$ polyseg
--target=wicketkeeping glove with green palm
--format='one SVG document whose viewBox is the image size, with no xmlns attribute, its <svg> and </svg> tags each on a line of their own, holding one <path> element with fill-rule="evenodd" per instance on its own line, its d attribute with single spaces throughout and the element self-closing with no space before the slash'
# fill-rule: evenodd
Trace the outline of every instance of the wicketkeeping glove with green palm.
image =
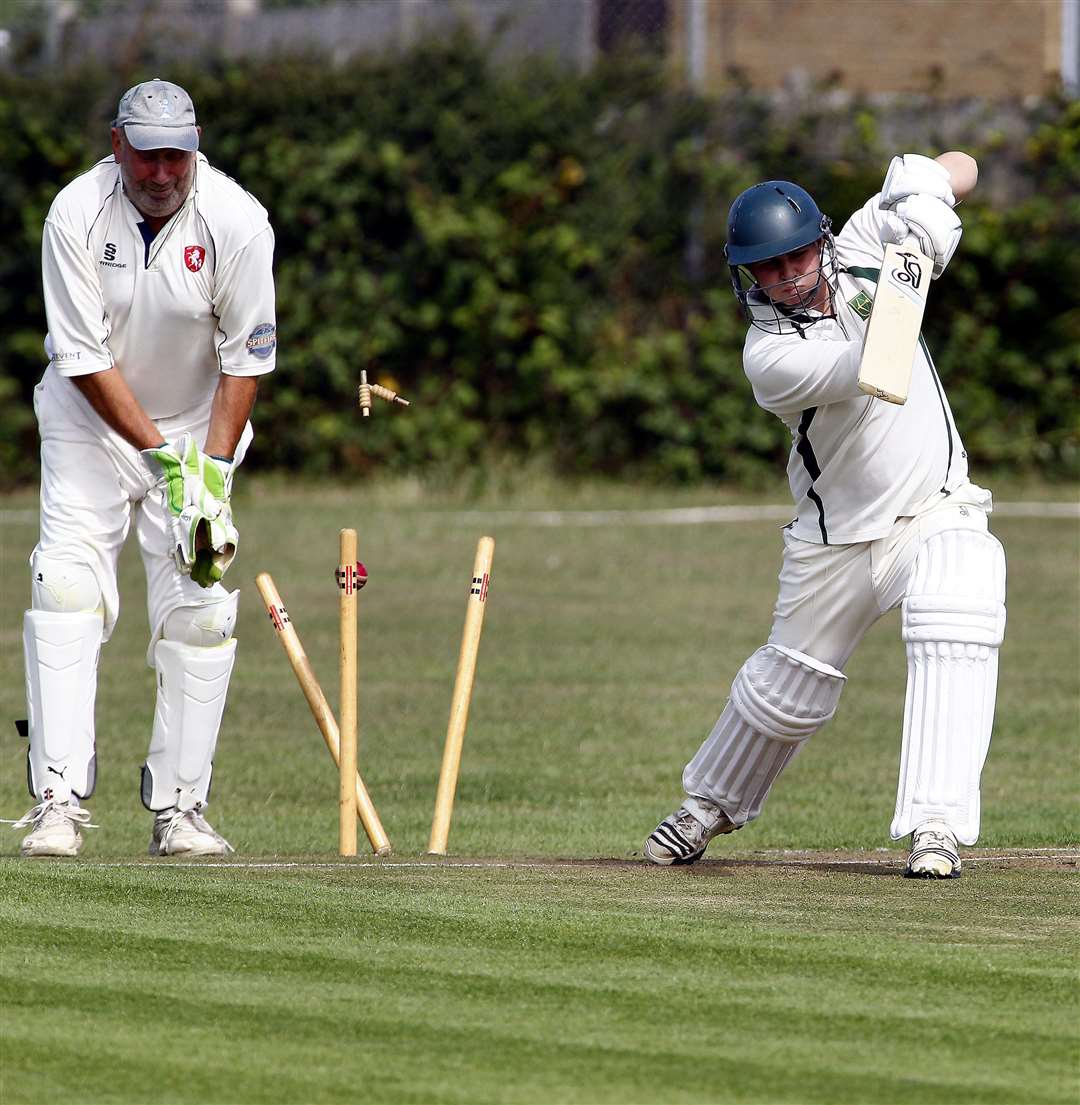
<svg viewBox="0 0 1080 1105">
<path fill-rule="evenodd" d="M 180 572 L 191 576 L 200 586 L 209 587 L 222 578 L 234 558 L 239 534 L 233 524 L 230 503 L 233 463 L 201 453 L 191 434 L 184 434 L 175 442 L 142 451 L 142 455 L 162 490 L 166 505 L 170 552 Z"/>
</svg>

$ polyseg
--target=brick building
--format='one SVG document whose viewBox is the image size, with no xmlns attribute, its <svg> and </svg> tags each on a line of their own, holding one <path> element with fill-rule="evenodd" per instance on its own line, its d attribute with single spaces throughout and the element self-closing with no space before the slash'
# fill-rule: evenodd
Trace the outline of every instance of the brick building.
<svg viewBox="0 0 1080 1105">
<path fill-rule="evenodd" d="M 671 22 L 669 40 L 676 64 L 704 90 L 717 91 L 734 75 L 759 88 L 779 88 L 795 74 L 857 93 L 933 93 L 948 99 L 971 96 L 993 99 L 1043 94 L 1060 81 L 1075 94 L 1080 63 L 1080 0 L 670 0 L 603 0 L 607 5 L 663 8 Z"/>
<path fill-rule="evenodd" d="M 588 68 L 599 55 L 634 40 L 667 56 L 675 70 L 705 92 L 719 92 L 737 80 L 763 90 L 823 82 L 845 91 L 871 94 L 930 93 L 945 99 L 974 97 L 993 100 L 1041 95 L 1060 84 L 1076 95 L 1080 68 L 1080 0 L 361 0 L 111 0 L 105 5 L 65 0 L 39 9 L 46 17 L 39 63 L 51 67 L 88 56 L 124 57 L 159 50 L 162 61 L 214 53 L 236 56 L 315 50 L 340 63 L 360 53 L 392 54 L 425 36 L 444 36 L 460 22 L 491 42 L 495 57 L 514 65 L 534 55 L 553 56 L 578 69 Z M 13 36 L 0 25 L 0 65 L 12 54 Z"/>
</svg>

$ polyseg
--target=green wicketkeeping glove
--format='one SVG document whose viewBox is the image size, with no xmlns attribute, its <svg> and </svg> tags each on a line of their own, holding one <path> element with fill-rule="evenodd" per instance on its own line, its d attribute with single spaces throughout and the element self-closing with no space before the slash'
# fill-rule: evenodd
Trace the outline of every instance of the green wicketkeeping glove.
<svg viewBox="0 0 1080 1105">
<path fill-rule="evenodd" d="M 191 578 L 203 587 L 209 587 L 222 578 L 235 556 L 238 539 L 238 532 L 232 521 L 231 508 L 226 501 L 215 519 L 202 519 L 195 529 L 195 554 L 191 569 Z"/>
<path fill-rule="evenodd" d="M 232 464 L 200 452 L 191 434 L 184 434 L 175 442 L 141 452 L 164 495 L 171 554 L 181 574 L 188 574 L 203 587 L 208 587 L 222 578 L 235 556 L 238 534 L 232 520 L 230 504 Z"/>
</svg>

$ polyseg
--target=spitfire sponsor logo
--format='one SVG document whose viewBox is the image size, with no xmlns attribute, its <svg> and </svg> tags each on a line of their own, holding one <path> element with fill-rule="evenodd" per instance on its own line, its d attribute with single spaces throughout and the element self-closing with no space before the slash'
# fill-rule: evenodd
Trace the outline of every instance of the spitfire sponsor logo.
<svg viewBox="0 0 1080 1105">
<path fill-rule="evenodd" d="M 248 354 L 260 359 L 267 359 L 273 354 L 276 347 L 276 325 L 264 323 L 255 327 L 249 335 L 246 341 L 246 347 Z"/>
<path fill-rule="evenodd" d="M 857 295 L 848 301 L 848 306 L 861 318 L 865 320 L 870 317 L 873 301 L 865 292 L 859 292 Z"/>
<path fill-rule="evenodd" d="M 115 260 L 117 252 L 117 244 L 110 242 L 106 242 L 103 251 L 102 256 L 98 262 L 100 266 L 121 269 L 127 268 L 127 264 Z"/>
<path fill-rule="evenodd" d="M 205 247 L 198 245 L 189 245 L 184 248 L 184 261 L 186 268 L 192 272 L 199 272 L 204 263 L 206 255 Z"/>
</svg>

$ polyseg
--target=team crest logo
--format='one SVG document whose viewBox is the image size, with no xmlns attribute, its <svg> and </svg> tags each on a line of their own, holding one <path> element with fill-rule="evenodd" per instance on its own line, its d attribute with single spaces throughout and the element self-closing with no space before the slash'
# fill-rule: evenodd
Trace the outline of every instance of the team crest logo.
<svg viewBox="0 0 1080 1105">
<path fill-rule="evenodd" d="M 848 306 L 861 318 L 865 320 L 870 317 L 873 301 L 866 293 L 860 291 L 857 295 L 848 301 Z"/>
<path fill-rule="evenodd" d="M 204 247 L 200 245 L 190 245 L 185 247 L 184 252 L 184 261 L 187 268 L 193 272 L 198 272 L 203 265 L 205 259 L 206 251 Z"/>
</svg>

